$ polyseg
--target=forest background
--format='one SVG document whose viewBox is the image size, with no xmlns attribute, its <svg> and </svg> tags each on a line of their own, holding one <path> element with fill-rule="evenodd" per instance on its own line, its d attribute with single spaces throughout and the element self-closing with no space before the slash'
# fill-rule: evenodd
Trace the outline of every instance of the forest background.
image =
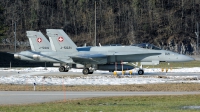
<svg viewBox="0 0 200 112">
<path fill-rule="evenodd" d="M 197 53 L 197 40 L 195 32 L 197 31 L 197 23 L 200 22 L 200 0 L 96 0 L 96 23 L 97 31 L 96 29 L 97 44 L 101 42 L 101 45 L 112 44 L 119 44 L 128 45 L 142 43 L 150 43 L 162 48 L 184 54 L 192 55 Z M 95 0 L 0 0 L 0 51 L 15 52 L 14 47 L 14 34 L 15 24 L 16 22 L 17 51 L 30 50 L 29 42 L 25 32 L 29 30 L 41 31 L 46 37 L 46 29 L 63 29 L 78 46 L 84 45 L 85 43 L 89 46 L 94 46 L 95 28 Z"/>
</svg>

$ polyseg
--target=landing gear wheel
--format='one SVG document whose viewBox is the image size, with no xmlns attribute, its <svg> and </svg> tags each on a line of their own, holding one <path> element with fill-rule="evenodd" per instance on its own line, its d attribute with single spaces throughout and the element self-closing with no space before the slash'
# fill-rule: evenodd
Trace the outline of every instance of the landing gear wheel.
<svg viewBox="0 0 200 112">
<path fill-rule="evenodd" d="M 89 73 L 89 69 L 88 68 L 84 68 L 82 72 L 84 75 L 88 75 Z"/>
<path fill-rule="evenodd" d="M 141 75 L 145 74 L 144 73 L 144 70 L 138 70 L 138 74 Z"/>
<path fill-rule="evenodd" d="M 65 72 L 68 72 L 70 70 L 66 69 Z"/>
<path fill-rule="evenodd" d="M 64 66 L 60 66 L 59 69 L 60 72 L 65 72 L 65 67 Z"/>
</svg>

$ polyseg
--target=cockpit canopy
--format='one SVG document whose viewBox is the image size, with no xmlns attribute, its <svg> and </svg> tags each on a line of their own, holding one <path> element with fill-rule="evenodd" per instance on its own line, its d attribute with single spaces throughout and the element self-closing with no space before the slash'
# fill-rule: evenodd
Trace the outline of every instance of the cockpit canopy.
<svg viewBox="0 0 200 112">
<path fill-rule="evenodd" d="M 160 48 L 154 45 L 146 43 L 141 43 L 143 44 L 134 44 L 131 46 L 135 46 L 143 48 L 148 49 L 161 50 Z"/>
</svg>

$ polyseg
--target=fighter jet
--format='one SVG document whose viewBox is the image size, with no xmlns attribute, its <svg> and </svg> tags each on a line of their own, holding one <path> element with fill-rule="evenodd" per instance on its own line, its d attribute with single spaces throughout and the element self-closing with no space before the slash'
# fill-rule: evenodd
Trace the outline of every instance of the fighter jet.
<svg viewBox="0 0 200 112">
<path fill-rule="evenodd" d="M 125 64 L 123 68 L 120 64 L 116 64 L 114 63 L 129 62 L 139 62 L 151 64 L 159 64 L 160 61 L 167 62 L 190 61 L 194 59 L 184 55 L 175 53 L 170 51 L 162 50 L 154 45 L 148 44 L 139 44 L 128 46 L 111 46 L 79 47 L 79 49 L 64 31 L 60 29 L 47 29 L 47 35 L 49 36 L 50 42 L 52 47 L 49 47 L 48 40 L 47 41 L 48 47 L 46 44 L 39 47 L 45 38 L 42 34 L 43 33 L 31 32 L 27 31 L 27 36 L 29 39 L 32 47 L 31 47 L 33 51 L 23 51 L 14 56 L 17 58 L 34 61 L 49 62 L 56 62 L 61 63 L 59 69 L 62 73 L 68 71 L 70 67 L 73 68 L 83 68 L 83 74 L 92 74 L 94 70 L 107 70 L 112 71 L 116 70 L 129 69 L 127 70 L 134 68 L 131 66 Z M 137 73 L 141 75 L 144 74 L 143 69 L 139 69 Z M 44 38 L 38 38 L 42 36 Z"/>
<path fill-rule="evenodd" d="M 171 51 L 163 50 L 151 44 L 138 44 L 127 46 L 100 46 L 86 47 L 78 50 L 73 42 L 62 29 L 47 29 L 46 31 L 49 38 L 50 38 L 50 42 L 53 49 L 57 51 L 66 52 L 65 55 L 57 54 L 58 57 L 62 57 L 64 56 L 69 58 L 67 59 L 71 61 L 70 62 L 78 63 L 84 65 L 83 74 L 87 75 L 88 74 L 92 74 L 94 70 L 99 70 L 111 68 L 113 68 L 114 71 L 116 66 L 115 63 L 128 62 L 140 62 L 152 64 L 158 64 L 161 62 L 183 62 L 195 60 L 193 58 L 180 54 Z M 138 69 L 138 74 L 140 75 L 144 74 L 144 73 L 143 69 Z M 67 45 L 65 42 L 65 38 L 68 42 L 69 41 Z M 61 66 L 64 71 L 65 67 Z"/>
</svg>

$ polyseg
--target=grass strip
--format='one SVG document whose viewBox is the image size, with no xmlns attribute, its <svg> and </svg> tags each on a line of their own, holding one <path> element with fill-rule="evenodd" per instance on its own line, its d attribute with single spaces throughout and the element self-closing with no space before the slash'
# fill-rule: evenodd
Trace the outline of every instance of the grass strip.
<svg viewBox="0 0 200 112">
<path fill-rule="evenodd" d="M 169 84 L 142 84 L 124 85 L 76 85 L 72 86 L 62 85 L 36 85 L 36 91 L 200 91 L 200 84 L 198 83 L 171 83 Z M 0 91 L 33 91 L 33 85 L 20 85 L 4 84 L 0 84 Z"/>
<path fill-rule="evenodd" d="M 17 105 L 10 105 L 0 106 L 0 111 L 3 112 L 14 112 L 12 111 L 19 112 L 70 112 L 136 112 L 134 111 L 141 112 L 196 112 L 200 111 L 200 109 L 197 108 L 200 107 L 200 103 L 199 98 L 200 100 L 200 95 L 176 95 L 178 96 L 169 95 L 167 96 L 127 96 L 119 97 L 121 96 L 115 97 L 94 98 L 81 99 L 77 100 L 68 100 L 64 102 L 62 101 L 58 102 L 44 103 L 37 104 Z"/>
</svg>

